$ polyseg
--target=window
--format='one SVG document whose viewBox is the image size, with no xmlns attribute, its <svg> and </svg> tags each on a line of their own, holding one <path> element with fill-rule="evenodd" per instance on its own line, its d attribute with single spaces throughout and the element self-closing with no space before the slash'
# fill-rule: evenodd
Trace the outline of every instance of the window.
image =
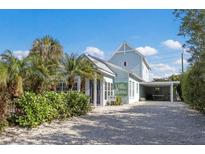
<svg viewBox="0 0 205 154">
<path fill-rule="evenodd" d="M 113 84 L 111 82 L 111 96 L 113 96 Z"/>
<path fill-rule="evenodd" d="M 113 96 L 113 84 L 109 82 L 105 82 L 104 85 L 104 98 L 105 100 L 109 99 L 110 96 Z"/>
<path fill-rule="evenodd" d="M 127 62 L 125 60 L 124 65 L 125 66 L 127 66 Z"/>
<path fill-rule="evenodd" d="M 137 82 L 136 84 L 136 92 L 138 95 L 139 88 L 139 84 Z"/>
<path fill-rule="evenodd" d="M 136 83 L 132 82 L 132 97 L 134 97 L 135 93 L 135 84 Z"/>
<path fill-rule="evenodd" d="M 131 97 L 131 88 L 132 84 L 130 80 L 129 82 L 129 97 Z"/>
<path fill-rule="evenodd" d="M 105 82 L 104 89 L 105 87 L 104 92 L 104 96 L 105 94 L 104 99 L 107 100 L 107 82 Z"/>
<path fill-rule="evenodd" d="M 108 85 L 108 91 L 107 89 L 108 93 L 108 99 L 110 96 L 110 92 L 111 86 L 109 82 Z"/>
</svg>

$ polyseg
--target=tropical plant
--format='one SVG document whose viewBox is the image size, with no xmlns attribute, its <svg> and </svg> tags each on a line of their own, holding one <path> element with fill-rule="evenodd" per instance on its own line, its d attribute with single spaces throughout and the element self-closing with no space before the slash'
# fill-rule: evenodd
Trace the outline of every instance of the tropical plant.
<svg viewBox="0 0 205 154">
<path fill-rule="evenodd" d="M 7 87 L 9 92 L 12 97 L 18 97 L 22 95 L 23 93 L 23 76 L 25 72 L 25 61 L 17 58 L 13 55 L 12 51 L 8 50 L 6 50 L 1 56 L 1 62 L 7 70 Z"/>
<path fill-rule="evenodd" d="M 82 81 L 86 79 L 84 78 L 93 78 L 94 74 L 94 68 L 92 64 L 86 59 L 80 56 L 78 58 L 78 56 L 73 54 L 69 55 L 66 52 L 65 54 L 62 61 L 63 70 L 62 73 L 65 78 L 66 82 L 67 82 L 68 88 L 72 90 L 74 86 L 75 77 L 78 76 L 80 76 Z"/>
<path fill-rule="evenodd" d="M 33 54 L 27 58 L 27 69 L 24 84 L 25 89 L 28 91 L 32 91 L 36 93 L 40 93 L 43 91 L 48 90 L 54 81 L 57 80 L 57 75 L 59 71 L 56 69 L 58 69 L 58 65 L 55 63 L 50 62 L 52 61 L 45 62 L 43 57 L 36 55 Z"/>
<path fill-rule="evenodd" d="M 50 36 L 45 36 L 45 37 L 38 39 L 37 39 L 33 42 L 32 49 L 30 51 L 30 55 L 36 54 L 42 57 L 46 61 L 52 61 L 57 63 L 61 60 L 63 53 L 63 48 L 58 41 L 59 40 L 56 40 Z"/>
</svg>

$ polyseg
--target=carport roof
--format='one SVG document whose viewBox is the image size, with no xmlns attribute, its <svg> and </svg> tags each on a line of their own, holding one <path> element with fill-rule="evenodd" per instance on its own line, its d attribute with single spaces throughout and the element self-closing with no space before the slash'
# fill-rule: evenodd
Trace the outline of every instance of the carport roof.
<svg viewBox="0 0 205 154">
<path fill-rule="evenodd" d="M 152 87 L 153 86 L 171 86 L 172 84 L 175 85 L 180 84 L 180 81 L 154 81 L 152 82 L 142 82 L 139 84 L 146 86 Z"/>
</svg>

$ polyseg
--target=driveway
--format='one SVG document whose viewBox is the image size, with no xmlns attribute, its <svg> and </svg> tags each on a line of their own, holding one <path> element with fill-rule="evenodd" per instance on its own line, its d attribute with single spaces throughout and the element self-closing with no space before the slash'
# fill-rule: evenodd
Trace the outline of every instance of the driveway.
<svg viewBox="0 0 205 154">
<path fill-rule="evenodd" d="M 0 137 L 0 144 L 205 144 L 205 115 L 200 114 L 197 112 L 192 110 L 185 104 L 178 102 L 173 103 L 167 102 L 141 102 L 136 104 L 119 106 L 115 107 L 111 106 L 105 107 L 98 107 L 86 116 L 79 117 L 64 121 L 55 121 L 50 124 L 44 124 L 37 128 L 31 130 L 14 127 L 12 128 L 8 128 Z"/>
</svg>

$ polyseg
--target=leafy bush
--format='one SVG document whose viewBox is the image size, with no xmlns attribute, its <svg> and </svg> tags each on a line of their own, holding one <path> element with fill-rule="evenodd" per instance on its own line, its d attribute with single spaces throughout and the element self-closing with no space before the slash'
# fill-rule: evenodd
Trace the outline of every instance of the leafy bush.
<svg viewBox="0 0 205 154">
<path fill-rule="evenodd" d="M 66 118 L 71 116 L 75 116 L 85 114 L 89 111 L 90 111 L 91 107 L 89 102 L 89 98 L 85 94 L 72 91 L 70 91 L 66 93 L 46 92 L 45 92 L 41 94 L 37 94 L 30 92 L 26 92 L 21 98 L 17 99 L 16 104 L 16 108 L 17 108 L 15 116 L 12 118 L 15 123 L 21 126 L 26 127 L 35 127 L 43 123 L 44 122 L 49 122 L 53 120 L 53 119 Z"/>
<path fill-rule="evenodd" d="M 41 124 L 42 123 L 47 121 L 51 121 L 53 119 L 58 116 L 58 114 L 55 108 L 52 107 L 52 104 L 49 104 L 49 102 L 47 98 L 41 95 L 36 95 L 35 93 L 27 92 L 23 95 L 23 96 L 16 101 L 17 110 L 16 117 L 16 122 L 21 126 L 23 126 L 34 127 Z"/>
<path fill-rule="evenodd" d="M 76 116 L 83 115 L 90 111 L 91 110 L 91 106 L 89 102 L 89 97 L 82 93 L 80 93 L 76 91 L 67 91 L 69 92 L 65 93 L 65 100 L 68 108 L 69 108 L 71 115 L 72 116 Z"/>
<path fill-rule="evenodd" d="M 204 59 L 194 64 L 189 71 L 188 71 L 183 75 L 182 82 L 182 95 L 185 102 L 189 104 L 194 108 L 200 111 L 205 112 L 205 57 Z"/>
<path fill-rule="evenodd" d="M 107 103 L 108 105 L 115 106 L 122 105 L 122 98 L 120 96 L 116 96 L 115 101 L 111 101 Z"/>
<path fill-rule="evenodd" d="M 65 94 L 63 93 L 49 92 L 45 92 L 41 95 L 44 97 L 46 97 L 47 103 L 52 106 L 52 108 L 56 110 L 57 113 L 55 119 L 56 117 L 59 118 L 65 118 L 70 116 L 70 112 L 69 108 L 66 107 L 66 105 Z"/>
</svg>

